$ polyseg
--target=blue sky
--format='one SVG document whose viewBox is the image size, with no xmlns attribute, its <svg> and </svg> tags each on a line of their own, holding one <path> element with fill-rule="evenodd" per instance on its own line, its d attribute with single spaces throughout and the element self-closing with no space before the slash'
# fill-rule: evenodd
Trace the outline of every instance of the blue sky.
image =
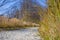
<svg viewBox="0 0 60 40">
<path fill-rule="evenodd" d="M 10 13 L 14 10 L 16 10 L 16 7 L 19 11 L 22 0 L 0 0 L 0 14 L 9 13 Z M 39 5 L 43 7 L 47 7 L 46 2 L 46 0 L 37 0 L 37 3 L 39 3 Z"/>
<path fill-rule="evenodd" d="M 37 2 L 41 5 L 39 6 L 46 7 L 47 7 L 46 0 L 37 0 Z"/>
</svg>

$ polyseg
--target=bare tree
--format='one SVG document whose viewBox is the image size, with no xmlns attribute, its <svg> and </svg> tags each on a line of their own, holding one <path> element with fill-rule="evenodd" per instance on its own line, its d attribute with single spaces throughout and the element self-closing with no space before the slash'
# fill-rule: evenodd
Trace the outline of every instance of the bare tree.
<svg viewBox="0 0 60 40">
<path fill-rule="evenodd" d="M 23 15 L 24 20 L 35 22 L 40 20 L 39 10 L 40 12 L 39 8 L 40 10 L 41 8 L 36 1 L 36 0 L 34 2 L 31 0 L 24 0 L 22 6 L 21 12 Z"/>
</svg>

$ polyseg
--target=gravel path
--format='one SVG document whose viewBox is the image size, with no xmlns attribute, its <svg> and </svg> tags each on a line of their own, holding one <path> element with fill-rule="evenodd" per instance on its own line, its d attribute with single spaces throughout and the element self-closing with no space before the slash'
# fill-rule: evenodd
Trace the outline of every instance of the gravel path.
<svg viewBox="0 0 60 40">
<path fill-rule="evenodd" d="M 34 28 L 30 28 L 18 30 L 8 31 L 1 31 L 0 34 L 0 40 L 40 40 L 40 38 L 37 34 L 38 32 L 37 28 L 38 30 L 38 27 L 32 27 Z"/>
</svg>

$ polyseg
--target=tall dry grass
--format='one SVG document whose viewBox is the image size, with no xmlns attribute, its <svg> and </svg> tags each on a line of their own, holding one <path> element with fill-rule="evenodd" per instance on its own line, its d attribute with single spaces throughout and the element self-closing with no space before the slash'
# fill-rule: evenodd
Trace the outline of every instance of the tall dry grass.
<svg viewBox="0 0 60 40">
<path fill-rule="evenodd" d="M 40 26 L 39 31 L 40 35 L 42 38 L 42 40 L 60 40 L 60 0 L 50 0 L 46 1 L 48 2 L 48 8 L 47 13 L 43 15 L 42 20 L 40 22 Z"/>
<path fill-rule="evenodd" d="M 10 19 L 6 17 L 0 16 L 0 28 L 21 28 L 32 27 L 36 27 L 40 25 L 35 23 L 29 22 L 27 22 L 16 18 L 12 18 Z"/>
</svg>

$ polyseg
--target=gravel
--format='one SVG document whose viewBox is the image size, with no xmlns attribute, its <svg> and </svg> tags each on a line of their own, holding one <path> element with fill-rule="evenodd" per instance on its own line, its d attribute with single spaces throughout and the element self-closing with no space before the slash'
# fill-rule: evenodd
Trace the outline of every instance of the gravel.
<svg viewBox="0 0 60 40">
<path fill-rule="evenodd" d="M 40 40 L 40 37 L 38 35 L 38 27 L 31 27 L 33 28 L 29 28 L 17 30 L 7 31 L 1 31 L 0 34 L 0 40 Z"/>
</svg>

